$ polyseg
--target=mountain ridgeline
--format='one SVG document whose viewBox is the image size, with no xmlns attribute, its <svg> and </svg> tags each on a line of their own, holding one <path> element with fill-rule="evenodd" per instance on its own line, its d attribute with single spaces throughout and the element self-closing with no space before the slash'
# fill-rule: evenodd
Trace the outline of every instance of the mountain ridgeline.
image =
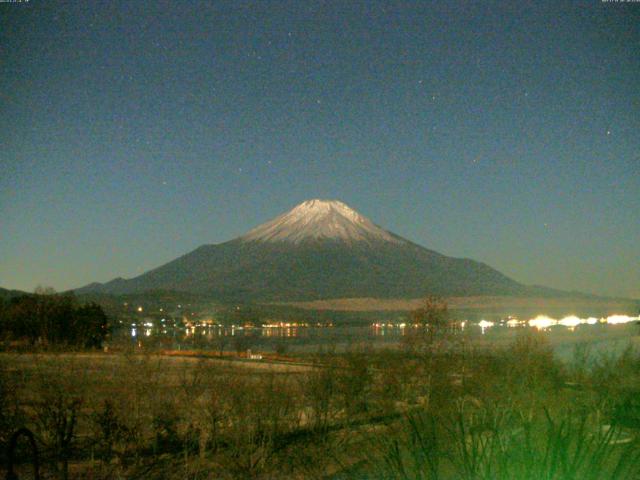
<svg viewBox="0 0 640 480">
<path fill-rule="evenodd" d="M 543 295 L 552 289 L 524 286 L 485 264 L 468 259 L 452 258 L 427 249 L 383 229 L 343 203 L 336 201 L 311 200 L 302 203 L 286 213 L 249 231 L 246 235 L 221 244 L 204 245 L 181 257 L 132 279 L 116 279 L 104 284 L 94 283 L 77 290 L 78 293 L 101 293 L 116 294 L 137 293 L 153 290 L 168 290 L 202 294 L 222 300 L 265 301 L 287 301 L 361 297 L 392 298 L 414 298 L 429 294 L 449 296 L 502 295 Z"/>
</svg>

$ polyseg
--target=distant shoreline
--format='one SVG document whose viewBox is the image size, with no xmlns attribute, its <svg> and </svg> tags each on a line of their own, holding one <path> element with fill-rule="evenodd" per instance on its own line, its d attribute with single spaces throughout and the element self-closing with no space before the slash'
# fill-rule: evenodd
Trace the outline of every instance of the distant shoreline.
<svg viewBox="0 0 640 480">
<path fill-rule="evenodd" d="M 499 310 L 522 309 L 559 309 L 574 310 L 595 309 L 615 313 L 636 314 L 640 304 L 640 300 L 626 299 L 614 299 L 598 297 L 548 297 L 470 296 L 472 297 L 445 297 L 450 309 L 476 309 Z M 420 307 L 424 299 L 419 298 L 407 299 L 399 298 L 391 299 L 369 298 L 343 298 L 322 300 L 272 303 L 272 305 L 292 306 L 309 310 L 360 311 L 409 311 Z"/>
</svg>

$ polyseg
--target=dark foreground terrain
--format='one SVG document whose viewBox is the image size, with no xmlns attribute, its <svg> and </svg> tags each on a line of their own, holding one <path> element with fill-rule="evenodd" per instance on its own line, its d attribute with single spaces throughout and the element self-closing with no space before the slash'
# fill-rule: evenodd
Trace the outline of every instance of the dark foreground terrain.
<svg viewBox="0 0 640 480">
<path fill-rule="evenodd" d="M 594 356 L 578 345 L 570 363 L 559 363 L 541 336 L 527 332 L 507 346 L 486 350 L 452 340 L 426 343 L 420 338 L 392 350 L 373 350 L 357 346 L 338 354 L 328 349 L 281 362 L 215 359 L 209 356 L 173 357 L 149 352 L 0 354 L 1 432 L 4 465 L 10 433 L 24 425 L 35 435 L 42 478 L 143 479 L 279 478 L 516 479 L 634 479 L 640 475 L 640 354 L 631 348 L 617 356 Z M 33 460 L 25 438 L 19 441 L 13 460 L 20 478 L 33 478 Z"/>
</svg>

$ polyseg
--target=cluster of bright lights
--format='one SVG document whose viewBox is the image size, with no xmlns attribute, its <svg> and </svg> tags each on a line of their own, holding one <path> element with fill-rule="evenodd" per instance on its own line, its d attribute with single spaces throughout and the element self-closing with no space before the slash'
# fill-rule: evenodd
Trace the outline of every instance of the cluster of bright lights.
<svg viewBox="0 0 640 480">
<path fill-rule="evenodd" d="M 486 329 L 494 326 L 494 322 L 489 321 L 482 319 L 478 324 L 478 326 L 480 326 L 482 333 L 483 334 L 484 334 Z"/>
<path fill-rule="evenodd" d="M 486 328 L 494 326 L 494 322 L 488 321 L 483 319 L 477 324 L 482 328 Z"/>
<path fill-rule="evenodd" d="M 404 329 L 410 327 L 416 328 L 426 326 L 421 324 L 417 323 L 410 324 L 405 322 L 394 323 L 388 322 L 390 323 L 374 323 L 370 325 L 375 329 L 395 328 Z M 327 326 L 332 326 L 331 324 Z"/>
<path fill-rule="evenodd" d="M 638 317 L 632 317 L 625 315 L 612 315 L 603 320 L 607 322 L 605 323 L 612 324 L 620 324 L 627 323 L 632 321 L 636 321 L 640 320 L 640 316 Z"/>
<path fill-rule="evenodd" d="M 581 318 L 575 315 L 570 315 L 559 319 L 555 319 L 545 315 L 539 315 L 527 321 L 520 320 L 512 316 L 505 322 L 508 327 L 516 327 L 528 325 L 539 330 L 544 330 L 557 325 L 563 326 L 572 329 L 582 324 L 593 325 L 598 323 L 609 324 L 622 324 L 640 320 L 640 316 L 636 317 L 632 317 L 627 315 L 620 315 L 618 314 L 605 317 L 599 319 L 595 317 Z M 482 319 L 477 325 L 481 328 L 483 333 L 488 328 L 493 327 L 496 323 Z"/>
<path fill-rule="evenodd" d="M 558 321 L 558 324 L 567 327 L 574 328 L 578 325 L 582 324 L 583 320 L 578 317 L 574 315 L 569 316 L 565 317 Z"/>
<path fill-rule="evenodd" d="M 528 322 L 529 326 L 539 329 L 545 329 L 558 324 L 558 320 L 549 317 L 544 315 L 539 315 Z"/>
<path fill-rule="evenodd" d="M 640 317 L 633 317 L 626 315 L 612 315 L 598 319 L 594 317 L 580 318 L 574 315 L 567 316 L 559 320 L 544 315 L 540 315 L 535 318 L 528 321 L 529 326 L 541 329 L 545 329 L 555 325 L 559 325 L 571 328 L 584 324 L 593 325 L 597 323 L 616 324 L 622 324 L 640 320 Z"/>
<path fill-rule="evenodd" d="M 262 324 L 262 328 L 287 328 L 308 327 L 308 323 L 290 322 L 280 322 L 276 323 Z"/>
</svg>

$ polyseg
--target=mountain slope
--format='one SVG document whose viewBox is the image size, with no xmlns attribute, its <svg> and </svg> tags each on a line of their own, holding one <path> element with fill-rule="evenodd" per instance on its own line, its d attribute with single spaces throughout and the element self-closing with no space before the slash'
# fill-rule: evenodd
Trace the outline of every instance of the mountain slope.
<svg viewBox="0 0 640 480">
<path fill-rule="evenodd" d="M 78 292 L 129 293 L 158 289 L 202 293 L 221 299 L 286 301 L 352 297 L 372 297 L 385 298 L 422 296 L 428 293 L 443 295 L 525 295 L 529 289 L 484 264 L 471 260 L 448 257 L 415 244 L 379 227 L 341 202 L 311 200 L 231 241 L 216 245 L 205 245 L 169 263 L 129 280 L 117 279 L 102 285 L 91 284 Z"/>
<path fill-rule="evenodd" d="M 0 287 L 0 299 L 7 300 L 11 299 L 11 298 L 24 295 L 28 295 L 28 293 L 23 291 L 17 290 L 13 290 L 5 289 Z"/>
</svg>

